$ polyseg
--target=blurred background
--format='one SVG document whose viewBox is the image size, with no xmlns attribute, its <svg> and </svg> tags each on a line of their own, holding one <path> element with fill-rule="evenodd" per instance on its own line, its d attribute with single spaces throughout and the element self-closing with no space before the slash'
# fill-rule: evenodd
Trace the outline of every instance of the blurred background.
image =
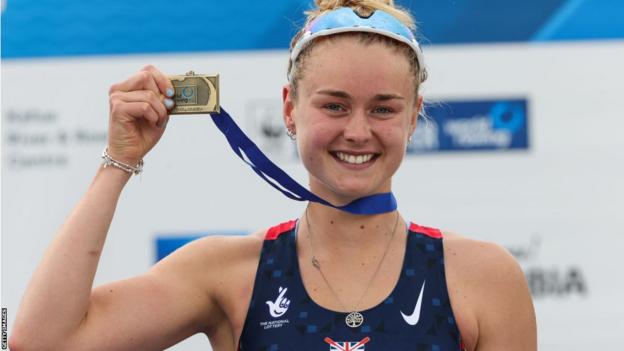
<svg viewBox="0 0 624 351">
<path fill-rule="evenodd" d="M 497 242 L 509 249 L 521 264 L 532 292 L 537 313 L 540 350 L 576 350 L 617 349 L 624 331 L 623 277 L 624 221 L 624 104 L 622 84 L 624 77 L 624 1 L 618 0 L 417 0 L 396 1 L 411 10 L 417 19 L 430 77 L 423 87 L 433 122 L 420 124 L 402 167 L 393 180 L 402 215 L 417 223 L 452 230 L 474 238 Z M 92 1 L 8 0 L 2 1 L 2 150 L 2 307 L 7 309 L 8 333 L 27 283 L 51 238 L 93 179 L 106 143 L 108 112 L 108 88 L 150 63 L 171 75 L 188 72 L 220 74 L 222 104 L 267 155 L 302 184 L 307 184 L 305 169 L 300 165 L 294 145 L 287 137 L 281 119 L 281 87 L 285 83 L 289 40 L 303 22 L 302 12 L 313 4 L 304 0 L 237 2 L 188 0 L 183 2 L 123 0 Z M 292 202 L 259 180 L 248 167 L 233 156 L 225 140 L 207 116 L 173 116 L 163 139 L 145 159 L 145 173 L 130 180 L 121 198 L 95 280 L 95 285 L 140 274 L 175 248 L 200 236 L 216 234 L 241 235 L 300 216 L 306 204 Z M 169 350 L 207 350 L 210 344 L 204 335 L 196 335 Z"/>
</svg>

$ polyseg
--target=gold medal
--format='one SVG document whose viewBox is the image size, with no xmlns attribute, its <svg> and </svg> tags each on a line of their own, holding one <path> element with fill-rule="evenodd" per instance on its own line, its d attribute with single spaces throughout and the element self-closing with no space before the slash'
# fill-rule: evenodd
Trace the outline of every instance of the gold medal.
<svg viewBox="0 0 624 351">
<path fill-rule="evenodd" d="M 220 112 L 219 97 L 219 75 L 203 75 L 195 74 L 192 70 L 185 74 L 187 75 L 171 76 L 168 77 L 174 86 L 175 92 L 173 99 L 175 103 L 174 108 L 168 113 L 173 114 L 202 114 L 216 112 Z"/>
</svg>

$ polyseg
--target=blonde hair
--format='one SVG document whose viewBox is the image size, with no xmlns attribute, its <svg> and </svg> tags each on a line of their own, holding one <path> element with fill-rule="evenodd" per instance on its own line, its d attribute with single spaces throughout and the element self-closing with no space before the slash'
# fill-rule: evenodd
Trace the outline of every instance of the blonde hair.
<svg viewBox="0 0 624 351">
<path fill-rule="evenodd" d="M 316 0 L 317 9 L 315 9 L 304 12 L 308 17 L 306 24 L 307 24 L 315 18 L 324 13 L 341 7 L 349 7 L 356 11 L 360 16 L 369 16 L 376 10 L 381 10 L 395 17 L 412 30 L 415 30 L 415 23 L 413 18 L 409 12 L 395 5 L 393 0 Z"/>
<path fill-rule="evenodd" d="M 321 15 L 327 12 L 343 7 L 348 7 L 352 9 L 359 15 L 363 17 L 367 17 L 377 10 L 383 11 L 391 15 L 400 21 L 412 31 L 416 31 L 416 24 L 411 14 L 407 10 L 394 5 L 394 0 L 315 0 L 317 8 L 303 12 L 307 15 L 306 22 L 293 38 L 290 45 L 290 51 L 292 51 L 297 42 L 301 39 L 308 24 Z M 365 44 L 380 42 L 406 55 L 410 63 L 411 70 L 414 76 L 415 82 L 415 90 L 417 95 L 420 84 L 426 80 L 427 74 L 422 62 L 419 62 L 418 58 L 414 51 L 406 45 L 395 40 L 378 34 L 362 32 L 353 32 L 340 34 L 356 36 Z M 291 88 L 294 99 L 297 99 L 297 92 L 298 82 L 302 79 L 304 62 L 314 44 L 311 44 L 301 52 L 295 62 L 289 62 L 287 74 L 290 78 Z"/>
</svg>

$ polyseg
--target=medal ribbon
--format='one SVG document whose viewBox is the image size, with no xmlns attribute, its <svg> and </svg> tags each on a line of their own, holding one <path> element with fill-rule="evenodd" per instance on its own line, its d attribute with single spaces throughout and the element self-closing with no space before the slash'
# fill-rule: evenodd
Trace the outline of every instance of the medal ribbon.
<svg viewBox="0 0 624 351">
<path fill-rule="evenodd" d="M 371 195 L 357 199 L 343 206 L 334 205 L 312 193 L 293 179 L 289 175 L 276 165 L 255 145 L 239 127 L 225 110 L 221 108 L 219 113 L 210 113 L 214 123 L 225 136 L 233 151 L 259 175 L 264 180 L 287 197 L 299 201 L 311 201 L 355 214 L 376 214 L 394 211 L 397 207 L 396 199 L 391 192 Z"/>
</svg>

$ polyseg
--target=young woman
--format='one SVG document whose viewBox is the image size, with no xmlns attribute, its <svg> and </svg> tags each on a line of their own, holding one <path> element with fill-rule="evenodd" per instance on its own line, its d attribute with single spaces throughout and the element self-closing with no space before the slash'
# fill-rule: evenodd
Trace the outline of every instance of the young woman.
<svg viewBox="0 0 624 351">
<path fill-rule="evenodd" d="M 194 334 L 206 333 L 214 350 L 491 350 L 536 350 L 536 327 L 532 301 L 522 273 L 514 259 L 501 247 L 407 222 L 397 210 L 371 215 L 358 215 L 311 202 L 300 218 L 244 237 L 211 236 L 189 244 L 167 257 L 141 276 L 92 288 L 93 279 L 118 198 L 133 171 L 119 164 L 136 165 L 163 135 L 168 119 L 167 109 L 172 107 L 173 88 L 163 73 L 149 65 L 131 78 L 111 87 L 108 156 L 120 163 L 99 169 L 90 188 L 59 231 L 37 269 L 24 296 L 10 340 L 11 350 L 162 350 Z M 419 87 L 426 77 L 422 56 L 416 42 L 411 39 L 412 18 L 389 1 L 317 0 L 318 10 L 309 13 L 308 23 L 293 40 L 288 84 L 283 88 L 284 120 L 289 135 L 296 140 L 302 161 L 309 172 L 310 191 L 331 203 L 345 204 L 368 195 L 391 192 L 393 175 L 399 167 L 423 105 Z"/>
</svg>

